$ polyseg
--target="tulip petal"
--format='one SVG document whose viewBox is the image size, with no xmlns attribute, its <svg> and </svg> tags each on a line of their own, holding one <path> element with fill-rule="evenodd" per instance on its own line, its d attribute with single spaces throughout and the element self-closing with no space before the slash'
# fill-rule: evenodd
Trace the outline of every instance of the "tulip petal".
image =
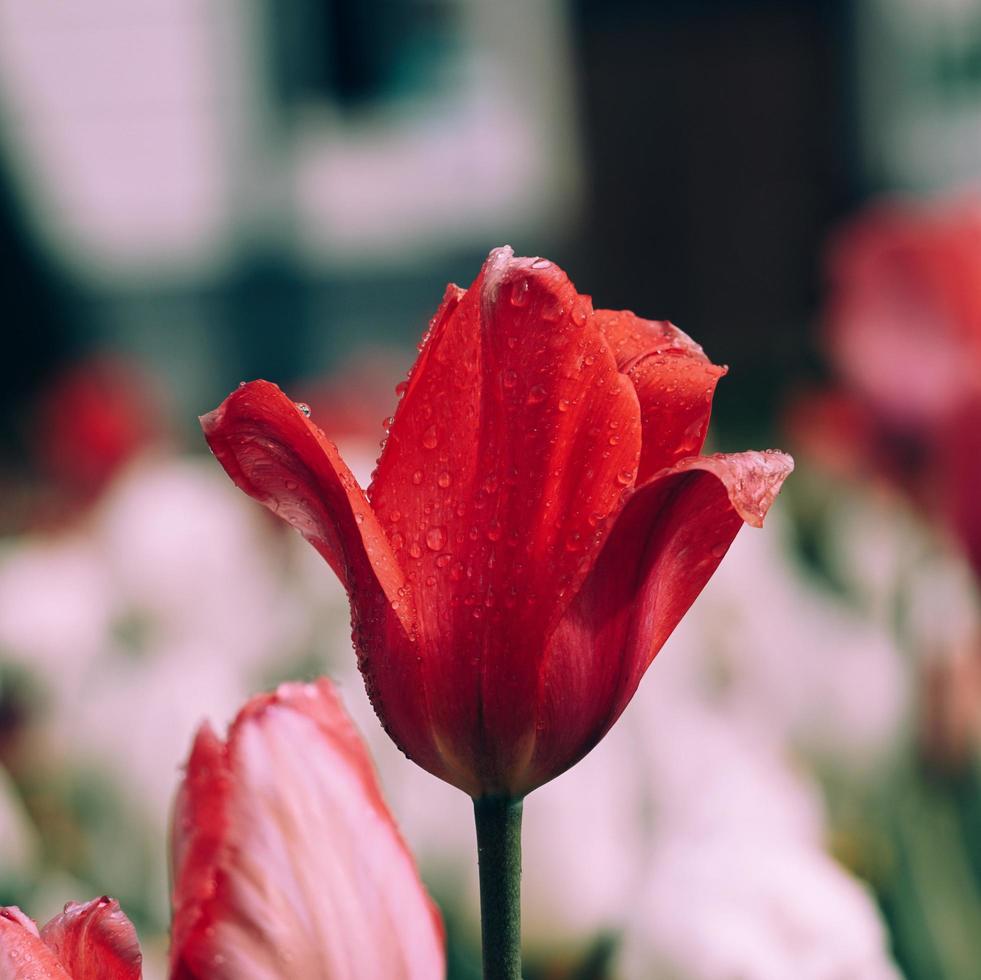
<svg viewBox="0 0 981 980">
<path fill-rule="evenodd" d="M 351 596 L 353 630 L 362 669 L 367 665 L 362 653 L 367 649 L 385 650 L 389 689 L 382 688 L 367 671 L 366 681 L 373 703 L 396 742 L 420 764 L 443 777 L 443 764 L 427 734 L 431 731 L 424 699 L 402 697 L 406 689 L 420 689 L 418 651 L 415 647 L 415 614 L 412 594 L 381 527 L 363 493 L 332 442 L 276 385 L 260 380 L 239 387 L 216 410 L 200 418 L 210 448 L 237 486 L 301 532 L 329 563 Z"/>
<path fill-rule="evenodd" d="M 74 980 L 139 980 L 142 974 L 142 957 L 135 929 L 116 901 L 107 896 L 84 903 L 69 903 L 61 914 L 49 921 L 41 930 L 41 938 L 56 954 Z"/>
<path fill-rule="evenodd" d="M 769 451 L 689 458 L 661 472 L 635 490 L 618 517 L 587 580 L 553 636 L 541 677 L 538 738 L 535 754 L 521 785 L 530 789 L 559 774 L 588 752 L 610 728 L 629 702 L 648 666 L 716 569 L 744 522 L 758 528 L 794 462 L 784 453 Z"/>
<path fill-rule="evenodd" d="M 630 311 L 597 310 L 593 315 L 593 321 L 605 336 L 617 361 L 618 369 L 629 377 L 637 393 L 640 404 L 643 439 L 637 482 L 642 483 L 655 473 L 685 457 L 698 454 L 706 438 L 716 383 L 727 371 L 727 367 L 714 365 L 705 355 L 701 347 L 670 322 L 644 320 Z"/>
<path fill-rule="evenodd" d="M 434 980 L 444 975 L 443 935 L 439 917 L 418 878 L 417 870 L 382 800 L 370 759 L 328 681 L 312 685 L 283 685 L 276 693 L 255 698 L 240 713 L 223 745 L 206 727 L 198 735 L 180 794 L 174 829 L 175 882 L 172 977 L 217 980 L 269 980 L 294 977 L 329 977 L 333 980 Z"/>
<path fill-rule="evenodd" d="M 437 738 L 446 753 L 460 753 L 459 769 L 478 773 L 483 792 L 506 788 L 500 780 L 530 748 L 534 737 L 533 691 L 545 642 L 588 570 L 604 536 L 605 520 L 634 481 L 640 452 L 639 406 L 632 386 L 618 372 L 608 344 L 592 319 L 589 298 L 578 294 L 564 273 L 545 259 L 515 258 L 509 248 L 493 251 L 474 284 L 464 293 L 452 290 L 432 326 L 395 417 L 369 495 L 417 598 L 419 633 L 426 691 Z M 383 686 L 386 664 L 368 665 Z"/>
<path fill-rule="evenodd" d="M 0 907 L 0 980 L 72 980 L 71 976 L 64 968 L 53 951 L 49 949 L 39 937 L 36 925 L 16 907 Z"/>
</svg>

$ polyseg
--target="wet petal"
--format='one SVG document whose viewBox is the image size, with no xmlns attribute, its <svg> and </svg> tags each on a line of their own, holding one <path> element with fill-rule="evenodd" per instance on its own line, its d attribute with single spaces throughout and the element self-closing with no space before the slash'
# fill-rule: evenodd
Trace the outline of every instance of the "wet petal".
<svg viewBox="0 0 981 980">
<path fill-rule="evenodd" d="M 794 463 L 786 454 L 770 451 L 690 458 L 658 474 L 634 492 L 618 518 L 593 569 L 553 637 L 542 675 L 539 733 L 533 760 L 523 778 L 523 785 L 531 789 L 569 767 L 597 743 L 628 704 L 648 666 L 713 573 L 744 522 L 758 528 Z"/>
<path fill-rule="evenodd" d="M 404 579 L 360 487 L 339 455 L 336 447 L 275 384 L 256 380 L 237 389 L 218 408 L 200 419 L 210 447 L 237 486 L 300 531 L 322 554 L 350 593 L 358 595 L 381 591 L 390 599 L 395 599 Z"/>
<path fill-rule="evenodd" d="M 68 903 L 63 912 L 48 922 L 41 931 L 41 938 L 57 955 L 73 980 L 139 980 L 142 974 L 142 957 L 135 929 L 116 901 L 106 896 L 84 903 Z"/>
<path fill-rule="evenodd" d="M 716 384 L 728 369 L 713 364 L 705 355 L 701 347 L 670 322 L 644 320 L 630 311 L 597 310 L 592 319 L 608 341 L 620 371 L 628 376 L 634 386 L 640 403 L 643 440 L 637 483 L 643 482 L 655 473 L 685 457 L 699 453 L 705 440 Z"/>
<path fill-rule="evenodd" d="M 0 908 L 0 980 L 71 980 L 70 974 L 63 967 L 56 956 L 39 937 L 36 925 L 18 907 Z"/>
<path fill-rule="evenodd" d="M 327 681 L 312 685 L 283 685 L 275 694 L 256 697 L 241 711 L 224 744 L 206 728 L 200 733 L 189 762 L 175 820 L 175 878 L 172 977 L 223 980 L 265 980 L 321 976 L 339 980 L 436 980 L 445 974 L 441 923 L 380 795 L 370 758 Z"/>
<path fill-rule="evenodd" d="M 438 740 L 463 756 L 461 766 L 478 769 L 485 791 L 531 746 L 537 668 L 546 640 L 589 568 L 603 537 L 605 520 L 634 481 L 640 449 L 639 408 L 634 390 L 618 372 L 606 340 L 590 319 L 591 307 L 556 266 L 543 259 L 515 258 L 509 248 L 494 251 L 467 293 L 452 292 L 435 320 L 394 421 L 369 495 L 417 598 L 426 689 Z"/>
<path fill-rule="evenodd" d="M 442 764 L 432 744 L 425 699 L 403 697 L 403 691 L 420 688 L 413 595 L 371 508 L 333 443 L 277 386 L 263 380 L 242 385 L 218 409 L 200 419 L 209 445 L 236 485 L 300 531 L 328 561 L 351 596 L 354 638 L 370 695 L 393 738 L 416 762 L 443 776 Z M 382 651 L 387 670 L 377 681 L 364 654 L 372 650 Z"/>
</svg>

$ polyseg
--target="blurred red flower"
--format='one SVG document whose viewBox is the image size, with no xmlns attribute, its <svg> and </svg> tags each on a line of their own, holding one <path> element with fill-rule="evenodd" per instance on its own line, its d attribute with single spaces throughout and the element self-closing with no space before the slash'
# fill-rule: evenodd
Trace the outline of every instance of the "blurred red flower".
<svg viewBox="0 0 981 980">
<path fill-rule="evenodd" d="M 139 980 L 142 974 L 142 957 L 134 928 L 114 900 L 104 897 L 82 904 L 70 903 L 39 932 L 34 922 L 15 907 L 0 908 L 0 976 L 14 980 L 85 980 L 90 977 L 105 980 Z"/>
<path fill-rule="evenodd" d="M 760 525 L 793 461 L 775 452 L 700 457 L 717 380 L 723 374 L 687 336 L 669 323 L 642 320 L 629 312 L 597 311 L 547 259 L 515 258 L 509 248 L 493 251 L 470 289 L 449 286 L 405 386 L 367 497 L 322 431 L 275 386 L 262 380 L 242 386 L 202 421 L 210 447 L 237 485 L 301 531 L 335 570 L 350 593 L 355 641 L 370 696 L 389 734 L 413 761 L 472 795 L 523 795 L 570 767 L 596 744 L 623 711 L 652 659 L 713 572 L 743 522 Z"/>
<path fill-rule="evenodd" d="M 41 467 L 66 490 L 86 498 L 96 495 L 115 473 L 139 451 L 160 438 L 164 430 L 163 415 L 154 386 L 137 364 L 115 357 L 101 356 L 76 364 L 55 378 L 42 394 L 38 408 L 33 444 Z"/>
<path fill-rule="evenodd" d="M 976 571 L 981 574 L 981 334 L 981 201 L 961 199 L 943 204 L 880 206 L 862 215 L 839 234 L 830 255 L 830 297 L 826 319 L 828 350 L 842 380 L 840 389 L 812 397 L 794 410 L 793 425 L 803 443 L 824 461 L 845 468 L 870 468 L 897 484 L 927 512 L 945 524 L 961 542 Z"/>
</svg>

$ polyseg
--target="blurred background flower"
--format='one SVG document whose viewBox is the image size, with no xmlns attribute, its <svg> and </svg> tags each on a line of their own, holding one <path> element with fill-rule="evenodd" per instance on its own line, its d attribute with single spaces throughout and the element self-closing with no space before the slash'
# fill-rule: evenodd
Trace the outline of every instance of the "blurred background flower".
<svg viewBox="0 0 981 980">
<path fill-rule="evenodd" d="M 674 320 L 731 371 L 717 390 L 712 449 L 783 443 L 799 464 L 764 532 L 742 534 L 611 734 L 579 767 L 533 794 L 526 809 L 525 910 L 529 978 L 922 978 L 975 976 L 981 953 L 981 492 L 981 163 L 981 4 L 924 0 L 710 0 L 697 4 L 635 0 L 384 0 L 210 1 L 0 0 L 0 253 L 7 322 L 0 394 L 0 899 L 44 921 L 77 895 L 113 893 L 138 927 L 150 978 L 162 976 L 167 924 L 164 834 L 181 764 L 200 719 L 224 724 L 248 695 L 286 679 L 332 674 L 376 757 L 388 798 L 447 921 L 451 978 L 477 977 L 474 848 L 467 799 L 404 761 L 377 726 L 353 662 L 346 600 L 318 557 L 233 489 L 206 452 L 195 421 L 240 381 L 265 376 L 308 405 L 364 483 L 369 478 L 404 373 L 447 280 L 467 285 L 490 248 L 508 241 L 519 254 L 549 254 L 601 305 Z"/>
</svg>

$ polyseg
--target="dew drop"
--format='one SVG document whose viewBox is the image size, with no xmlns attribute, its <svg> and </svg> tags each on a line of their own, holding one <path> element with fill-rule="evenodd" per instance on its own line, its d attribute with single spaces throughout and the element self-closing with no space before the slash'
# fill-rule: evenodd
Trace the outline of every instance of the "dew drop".
<svg viewBox="0 0 981 980">
<path fill-rule="evenodd" d="M 387 431 L 391 426 L 394 420 L 393 416 L 387 416 L 382 422 L 383 428 Z"/>
<path fill-rule="evenodd" d="M 451 556 L 448 554 L 440 554 L 436 559 L 435 565 L 439 568 L 444 568 L 448 565 L 451 560 Z"/>
<path fill-rule="evenodd" d="M 547 393 L 545 389 L 542 385 L 535 385 L 530 388 L 528 395 L 527 402 L 530 405 L 538 404 L 544 401 Z"/>
<path fill-rule="evenodd" d="M 445 471 L 440 473 L 437 479 L 437 482 L 440 487 L 445 489 L 451 485 L 451 475 Z"/>
<path fill-rule="evenodd" d="M 425 537 L 425 541 L 428 548 L 433 551 L 439 551 L 445 546 L 445 533 L 442 527 L 435 526 L 429 528 Z"/>
<path fill-rule="evenodd" d="M 433 449 L 437 446 L 438 439 L 435 425 L 428 428 L 423 435 L 422 440 L 422 446 L 426 449 Z"/>
<path fill-rule="evenodd" d="M 423 475 L 420 470 L 416 470 L 412 475 L 412 483 L 417 486 L 422 483 Z"/>
<path fill-rule="evenodd" d="M 306 418 L 310 418 L 311 414 L 311 410 L 309 405 L 303 402 L 298 402 L 294 405 L 300 413 L 304 415 Z"/>
<path fill-rule="evenodd" d="M 434 587 L 436 584 L 436 578 L 433 576 L 428 576 L 425 581 L 426 586 L 430 588 Z"/>
<path fill-rule="evenodd" d="M 402 516 L 400 510 L 393 510 L 390 515 L 390 522 L 396 523 L 400 520 Z"/>
<path fill-rule="evenodd" d="M 395 394 L 400 397 L 405 393 L 408 387 L 408 381 L 400 381 L 395 387 Z"/>
<path fill-rule="evenodd" d="M 248 384 L 244 381 L 240 381 L 238 384 L 238 388 L 243 388 Z"/>
<path fill-rule="evenodd" d="M 616 478 L 618 483 L 625 486 L 629 485 L 634 478 L 634 474 L 633 470 L 623 470 L 618 473 Z"/>
<path fill-rule="evenodd" d="M 523 307 L 528 303 L 529 283 L 526 278 L 521 278 L 514 282 L 511 288 L 510 297 L 511 304 L 516 307 Z"/>
<path fill-rule="evenodd" d="M 414 541 L 409 546 L 408 551 L 411 557 L 415 559 L 421 558 L 422 550 L 418 542 Z"/>
<path fill-rule="evenodd" d="M 532 264 L 531 268 L 536 269 L 545 269 L 551 267 L 551 263 L 548 259 L 542 258 L 537 258 Z"/>
<path fill-rule="evenodd" d="M 500 540 L 502 536 L 502 530 L 500 524 L 494 520 L 488 527 L 486 533 L 488 539 L 493 542 L 496 542 Z"/>
<path fill-rule="evenodd" d="M 570 400 L 563 398 L 559 400 L 557 405 L 559 412 L 567 412 L 570 406 Z"/>
<path fill-rule="evenodd" d="M 357 513 L 355 516 L 356 523 L 359 525 L 363 525 L 365 518 L 362 513 Z"/>
</svg>

